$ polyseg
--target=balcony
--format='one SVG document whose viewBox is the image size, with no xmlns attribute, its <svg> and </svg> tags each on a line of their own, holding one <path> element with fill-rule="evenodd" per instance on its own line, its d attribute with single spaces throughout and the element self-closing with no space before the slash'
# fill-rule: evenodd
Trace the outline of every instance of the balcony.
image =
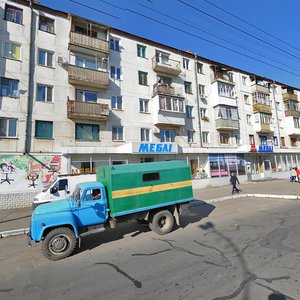
<svg viewBox="0 0 300 300">
<path fill-rule="evenodd" d="M 256 122 L 253 126 L 255 132 L 260 133 L 269 133 L 274 132 L 274 128 L 273 125 L 269 124 L 257 123 Z"/>
<path fill-rule="evenodd" d="M 85 68 L 73 65 L 69 65 L 68 67 L 68 71 L 69 81 L 71 84 L 75 84 L 102 89 L 107 89 L 109 84 L 109 76 L 107 71 L 102 71 L 90 69 Z"/>
<path fill-rule="evenodd" d="M 156 55 L 152 58 L 152 67 L 155 72 L 160 72 L 166 74 L 168 74 L 174 76 L 178 76 L 181 72 L 180 66 L 180 62 L 175 60 L 167 59 L 162 59 Z"/>
<path fill-rule="evenodd" d="M 223 81 L 229 83 L 234 84 L 233 75 L 232 73 L 228 72 L 214 72 L 211 79 L 212 79 L 212 82 L 219 81 Z"/>
<path fill-rule="evenodd" d="M 183 95 L 182 88 L 176 88 L 171 86 L 167 84 L 154 84 L 153 87 L 153 96 L 151 97 L 155 97 L 157 95 L 165 95 L 172 96 L 183 97 Z"/>
<path fill-rule="evenodd" d="M 253 93 L 257 92 L 265 94 L 269 94 L 269 87 L 267 86 L 265 86 L 257 84 L 252 84 L 251 87 L 251 92 Z"/>
<path fill-rule="evenodd" d="M 298 96 L 296 94 L 289 92 L 284 93 L 282 94 L 283 100 L 283 101 L 287 101 L 291 100 L 294 101 L 298 101 Z"/>
<path fill-rule="evenodd" d="M 288 117 L 292 116 L 293 117 L 300 117 L 300 111 L 296 110 L 293 110 L 289 109 L 285 111 L 285 116 Z"/>
<path fill-rule="evenodd" d="M 258 112 L 267 113 L 271 114 L 272 113 L 271 106 L 267 104 L 263 104 L 258 103 L 254 104 L 253 105 L 253 112 Z"/>
<path fill-rule="evenodd" d="M 106 104 L 94 103 L 78 101 L 68 99 L 67 104 L 67 116 L 69 119 L 76 120 L 85 120 L 98 121 L 96 122 L 102 121 L 106 121 L 108 120 L 109 112 L 109 105 Z"/>
<path fill-rule="evenodd" d="M 216 122 L 216 129 L 219 130 L 219 129 L 224 130 L 238 130 L 239 128 L 239 122 L 238 120 L 228 119 L 220 118 L 215 120 Z"/>
<path fill-rule="evenodd" d="M 73 45 L 82 47 L 90 49 L 95 51 L 99 51 L 108 54 L 109 52 L 109 45 L 108 41 L 103 40 L 93 37 L 83 34 L 75 32 L 71 32 L 70 35 L 70 45 Z"/>
</svg>

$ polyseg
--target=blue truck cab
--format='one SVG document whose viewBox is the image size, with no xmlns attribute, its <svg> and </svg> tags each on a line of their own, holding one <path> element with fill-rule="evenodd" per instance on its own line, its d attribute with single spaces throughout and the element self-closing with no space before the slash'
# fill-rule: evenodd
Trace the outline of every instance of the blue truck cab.
<svg viewBox="0 0 300 300">
<path fill-rule="evenodd" d="M 42 242 L 42 250 L 45 257 L 51 260 L 58 260 L 71 255 L 75 248 L 79 239 L 79 245 L 83 236 L 103 231 L 106 227 L 115 228 L 118 223 L 133 219 L 142 220 L 148 222 L 150 229 L 156 233 L 162 235 L 171 231 L 175 221 L 179 226 L 180 205 L 187 203 L 193 199 L 191 175 L 189 167 L 182 161 L 168 161 L 143 164 L 137 164 L 114 166 L 103 166 L 97 168 L 97 181 L 84 182 L 77 184 L 71 196 L 65 199 L 37 206 L 33 212 L 31 222 L 29 234 L 29 241 Z"/>
</svg>

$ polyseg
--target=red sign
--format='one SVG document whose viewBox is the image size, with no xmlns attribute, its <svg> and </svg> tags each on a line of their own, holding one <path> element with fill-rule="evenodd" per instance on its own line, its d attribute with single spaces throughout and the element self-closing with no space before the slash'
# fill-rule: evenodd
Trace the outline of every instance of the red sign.
<svg viewBox="0 0 300 300">
<path fill-rule="evenodd" d="M 255 144 L 251 144 L 250 147 L 250 152 L 257 152 L 257 150 Z"/>
</svg>

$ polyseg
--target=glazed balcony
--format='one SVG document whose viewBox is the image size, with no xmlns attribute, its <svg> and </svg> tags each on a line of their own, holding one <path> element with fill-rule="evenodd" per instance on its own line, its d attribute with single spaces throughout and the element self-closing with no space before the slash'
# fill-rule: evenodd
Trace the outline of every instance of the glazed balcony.
<svg viewBox="0 0 300 300">
<path fill-rule="evenodd" d="M 183 93 L 182 88 L 176 88 L 171 86 L 167 84 L 154 84 L 153 87 L 153 97 L 155 97 L 157 95 L 165 95 L 172 96 L 183 97 Z"/>
<path fill-rule="evenodd" d="M 265 94 L 269 94 L 269 87 L 267 86 L 256 84 L 252 84 L 251 87 L 251 92 L 254 93 L 258 92 L 261 93 Z"/>
<path fill-rule="evenodd" d="M 271 114 L 272 112 L 271 106 L 268 104 L 255 103 L 254 105 L 253 103 L 253 112 L 258 112 L 267 113 Z"/>
<path fill-rule="evenodd" d="M 68 67 L 68 71 L 69 81 L 71 84 L 76 84 L 84 86 L 93 87 L 101 89 L 107 89 L 109 84 L 109 75 L 107 71 L 103 71 L 85 68 L 73 65 L 69 65 Z"/>
<path fill-rule="evenodd" d="M 102 121 L 106 121 L 108 120 L 109 112 L 109 105 L 105 104 L 98 103 L 94 103 L 78 101 L 68 99 L 67 104 L 67 116 L 69 119 L 76 120 L 85 120 L 98 121 L 96 122 Z"/>
<path fill-rule="evenodd" d="M 168 74 L 174 76 L 178 76 L 181 72 L 180 66 L 180 62 L 175 60 L 169 59 L 161 59 L 161 57 L 157 57 L 157 55 L 155 55 L 152 59 L 152 67 L 155 72 L 160 72 L 166 74 Z"/>
<path fill-rule="evenodd" d="M 283 100 L 284 101 L 291 101 L 289 100 L 294 101 L 298 101 L 298 96 L 295 94 L 291 92 L 287 92 L 282 94 Z"/>
<path fill-rule="evenodd" d="M 257 123 L 256 122 L 253 126 L 255 132 L 260 133 L 269 133 L 274 132 L 274 128 L 273 125 L 269 124 Z"/>
<path fill-rule="evenodd" d="M 70 35 L 70 45 L 82 47 L 90 49 L 95 51 L 99 51 L 108 54 L 109 52 L 109 45 L 108 41 L 103 40 L 93 37 L 83 34 L 75 32 L 71 32 Z"/>
<path fill-rule="evenodd" d="M 219 130 L 238 130 L 239 128 L 239 121 L 237 120 L 221 118 L 215 120 L 216 122 L 216 129 Z"/>
<path fill-rule="evenodd" d="M 296 110 L 293 110 L 289 109 L 285 111 L 285 116 L 288 117 L 292 116 L 293 117 L 300 117 L 300 111 Z"/>
</svg>

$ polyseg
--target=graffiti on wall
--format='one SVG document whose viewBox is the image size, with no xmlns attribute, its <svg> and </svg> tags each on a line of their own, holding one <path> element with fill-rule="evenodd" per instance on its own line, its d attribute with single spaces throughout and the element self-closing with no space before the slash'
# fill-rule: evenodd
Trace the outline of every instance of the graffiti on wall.
<svg viewBox="0 0 300 300">
<path fill-rule="evenodd" d="M 18 192 L 36 190 L 36 191 L 43 190 L 50 186 L 52 182 L 56 179 L 61 169 L 61 157 L 57 155 L 51 156 L 11 155 L 0 155 L 0 193 L 7 192 Z"/>
</svg>

